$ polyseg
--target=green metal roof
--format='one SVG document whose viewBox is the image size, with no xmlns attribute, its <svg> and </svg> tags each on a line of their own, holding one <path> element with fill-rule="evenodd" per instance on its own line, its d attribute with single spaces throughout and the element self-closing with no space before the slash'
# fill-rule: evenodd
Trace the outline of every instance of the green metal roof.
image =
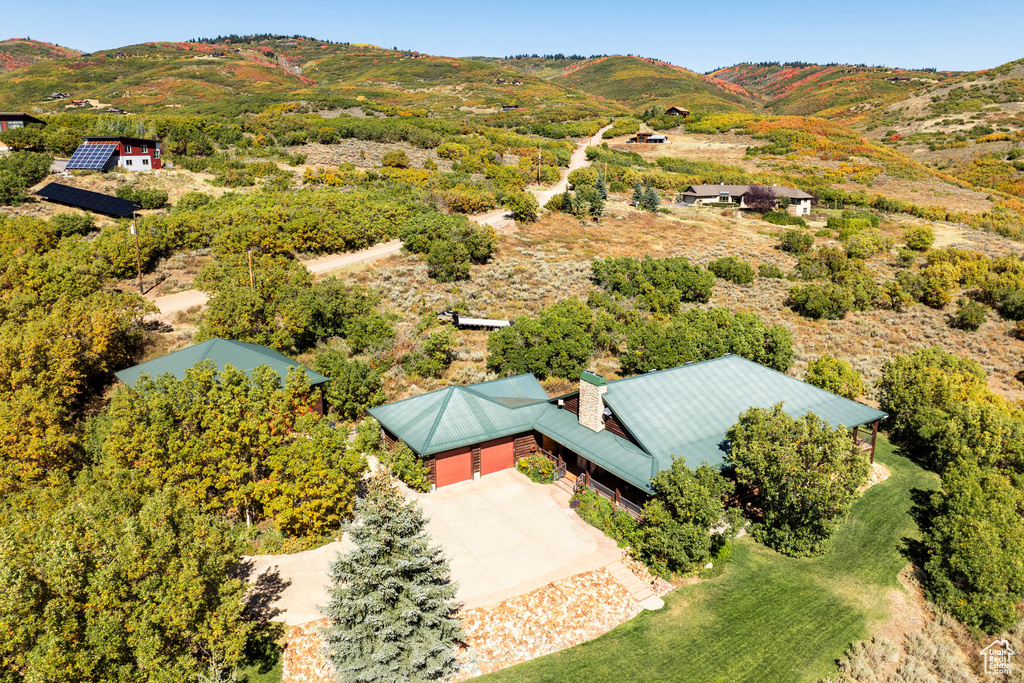
<svg viewBox="0 0 1024 683">
<path fill-rule="evenodd" d="M 628 440 L 618 436 L 607 430 L 596 432 L 580 424 L 575 414 L 549 403 L 533 426 L 538 431 L 644 491 L 653 492 L 649 482 L 661 467 L 658 461 Z"/>
<path fill-rule="evenodd" d="M 532 430 L 534 421 L 547 406 L 547 394 L 531 373 L 468 386 L 454 386 L 371 409 L 369 413 L 420 455 L 428 455 L 468 445 Z"/>
<path fill-rule="evenodd" d="M 658 471 L 671 466 L 673 455 L 684 459 L 691 469 L 705 462 L 712 466 L 724 463 L 725 434 L 738 420 L 739 415 L 752 407 L 768 408 L 782 401 L 785 411 L 796 418 L 811 411 L 835 426 L 854 427 L 887 417 L 883 412 L 836 395 L 741 357 L 730 356 L 609 382 L 603 400 L 640 446 L 605 430 L 596 432 L 579 424 L 576 414 L 559 408 L 531 374 L 467 386 L 454 386 L 369 410 L 372 415 L 419 454 L 427 455 L 535 429 L 635 486 L 651 492 L 650 480 Z"/>
<path fill-rule="evenodd" d="M 846 399 L 739 356 L 727 355 L 715 359 L 609 382 L 604 401 L 648 453 L 658 459 L 663 468 L 670 466 L 673 455 L 683 458 L 689 467 L 694 468 L 705 462 L 713 466 L 723 463 L 725 434 L 738 420 L 739 415 L 752 407 L 768 408 L 781 401 L 787 413 L 797 418 L 811 411 L 835 427 L 841 425 L 850 428 L 884 418 L 887 414 L 863 404 Z"/>
<path fill-rule="evenodd" d="M 282 383 L 286 380 L 289 370 L 294 367 L 304 369 L 311 385 L 315 385 L 328 381 L 328 378 L 305 367 L 296 361 L 266 347 L 248 343 L 215 338 L 115 373 L 116 377 L 128 386 L 133 386 L 143 373 L 154 379 L 165 374 L 170 374 L 179 379 L 184 378 L 187 369 L 202 361 L 211 360 L 218 370 L 223 370 L 226 365 L 231 365 L 250 376 L 255 368 L 262 365 L 268 366 L 281 377 Z"/>
</svg>

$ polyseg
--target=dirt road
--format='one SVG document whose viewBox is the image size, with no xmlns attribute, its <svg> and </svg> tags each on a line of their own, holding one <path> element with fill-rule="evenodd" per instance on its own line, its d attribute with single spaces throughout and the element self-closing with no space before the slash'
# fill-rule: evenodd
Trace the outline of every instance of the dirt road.
<svg viewBox="0 0 1024 683">
<path fill-rule="evenodd" d="M 402 245 L 401 241 L 396 240 L 380 244 L 357 252 L 338 254 L 332 254 L 301 262 L 315 275 L 319 275 L 342 269 L 350 266 L 374 261 L 398 253 Z M 192 307 L 205 305 L 209 298 L 204 292 L 197 290 L 187 290 L 177 293 L 151 299 L 160 309 L 160 316 L 187 310 Z"/>
<path fill-rule="evenodd" d="M 358 252 L 328 255 L 302 262 L 315 276 L 362 263 L 366 263 L 398 253 L 402 245 L 400 241 L 394 240 Z M 568 168 L 564 170 L 558 183 L 550 188 L 532 190 L 542 208 L 555 194 L 563 193 L 568 187 L 568 175 L 573 170 L 591 165 L 586 156 L 586 147 L 601 144 L 603 132 L 612 127 L 609 125 L 578 146 L 572 155 Z M 187 290 L 174 294 L 152 299 L 160 310 L 160 315 L 175 313 L 207 302 L 208 296 L 202 292 L 195 290 Z M 471 218 L 477 223 L 490 225 L 500 232 L 509 232 L 513 224 L 506 209 L 497 209 Z"/>
<path fill-rule="evenodd" d="M 548 189 L 542 190 L 533 190 L 541 208 L 556 194 L 560 194 L 568 189 L 568 175 L 573 170 L 591 165 L 586 156 L 586 147 L 600 145 L 603 133 L 613 127 L 609 125 L 599 130 L 596 134 L 576 148 L 572 155 L 568 168 L 564 170 L 558 183 Z"/>
<path fill-rule="evenodd" d="M 558 183 L 548 189 L 531 189 L 537 200 L 539 205 L 542 209 L 554 195 L 562 193 L 568 189 L 568 175 L 575 169 L 591 165 L 586 156 L 586 147 L 601 144 L 603 132 L 613 127 L 609 125 L 601 129 L 593 136 L 578 146 L 573 152 L 568 168 L 564 170 Z M 498 233 L 506 233 L 514 231 L 514 223 L 507 209 L 499 208 L 486 213 L 469 217 L 474 221 L 482 225 L 491 225 Z"/>
</svg>

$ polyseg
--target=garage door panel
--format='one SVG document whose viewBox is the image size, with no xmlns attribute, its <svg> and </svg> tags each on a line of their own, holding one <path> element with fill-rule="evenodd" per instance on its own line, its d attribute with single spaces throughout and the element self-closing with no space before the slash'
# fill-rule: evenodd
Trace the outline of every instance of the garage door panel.
<svg viewBox="0 0 1024 683">
<path fill-rule="evenodd" d="M 514 467 L 514 438 L 502 438 L 481 444 L 481 474 L 485 475 Z"/>
<path fill-rule="evenodd" d="M 471 449 L 467 447 L 443 453 L 437 455 L 435 460 L 436 484 L 438 488 L 459 482 L 472 479 L 472 472 Z"/>
</svg>

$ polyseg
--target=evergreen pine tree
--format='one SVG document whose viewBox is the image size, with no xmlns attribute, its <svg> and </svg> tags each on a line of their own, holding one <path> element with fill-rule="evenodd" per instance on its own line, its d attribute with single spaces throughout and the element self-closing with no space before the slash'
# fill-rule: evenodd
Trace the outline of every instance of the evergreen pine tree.
<svg viewBox="0 0 1024 683">
<path fill-rule="evenodd" d="M 602 200 L 606 200 L 608 196 L 608 191 L 605 182 L 604 173 L 599 170 L 596 182 L 595 187 L 599 195 Z"/>
<path fill-rule="evenodd" d="M 422 511 L 412 502 L 406 501 L 384 472 L 371 477 L 367 497 L 358 501 L 356 519 L 347 525 L 347 531 L 356 548 L 344 556 L 339 555 L 330 567 L 331 601 L 324 611 L 332 624 L 323 630 L 326 651 L 341 680 L 357 683 L 414 683 L 444 679 L 457 671 L 453 642 L 462 638 L 461 626 L 454 617 L 456 586 L 451 583 L 448 563 L 439 547 L 430 546 Z"/>
<path fill-rule="evenodd" d="M 638 208 L 642 208 L 644 197 L 644 190 L 640 181 L 637 181 L 634 186 L 631 198 L 631 204 Z"/>
<path fill-rule="evenodd" d="M 660 196 L 656 188 L 649 186 L 643 194 L 642 205 L 643 208 L 650 211 L 657 211 L 660 206 Z"/>
</svg>

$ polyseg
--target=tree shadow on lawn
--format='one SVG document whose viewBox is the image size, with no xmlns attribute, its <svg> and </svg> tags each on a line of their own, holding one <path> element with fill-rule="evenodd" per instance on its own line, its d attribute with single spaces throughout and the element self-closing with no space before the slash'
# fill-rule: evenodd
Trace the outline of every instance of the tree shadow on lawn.
<svg viewBox="0 0 1024 683">
<path fill-rule="evenodd" d="M 919 530 L 923 533 L 930 529 L 933 521 L 933 510 L 930 502 L 935 491 L 913 488 L 909 492 L 912 503 L 909 513 L 911 517 L 915 522 Z M 902 542 L 901 553 L 914 567 L 916 571 L 920 571 L 929 558 L 927 545 L 919 538 L 903 537 Z"/>
<path fill-rule="evenodd" d="M 281 642 L 285 632 L 285 624 L 271 621 L 281 614 L 281 610 L 274 605 L 281 593 L 291 584 L 290 580 L 282 578 L 276 566 L 266 570 L 257 576 L 251 583 L 245 598 L 243 617 L 256 625 L 247 642 L 245 650 L 245 680 L 250 680 L 250 673 L 258 677 L 271 672 L 279 665 L 283 648 Z M 254 564 L 253 560 L 243 560 L 232 570 L 232 577 L 247 581 L 252 574 Z"/>
</svg>

